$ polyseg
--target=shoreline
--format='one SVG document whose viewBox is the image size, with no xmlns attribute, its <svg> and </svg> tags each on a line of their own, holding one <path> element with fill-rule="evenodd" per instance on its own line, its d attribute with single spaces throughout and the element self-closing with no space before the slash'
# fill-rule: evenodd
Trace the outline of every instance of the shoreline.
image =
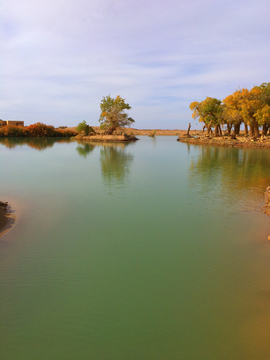
<svg viewBox="0 0 270 360">
<path fill-rule="evenodd" d="M 221 137 L 207 136 L 206 133 L 201 130 L 189 130 L 189 137 L 187 134 L 187 130 L 182 130 L 176 129 L 172 130 L 166 129 L 147 129 L 125 128 L 121 128 L 119 132 L 116 132 L 113 136 L 117 137 L 117 136 L 121 137 L 122 133 L 124 133 L 128 136 L 151 136 L 155 132 L 153 137 L 166 136 L 178 136 L 177 141 L 197 145 L 207 145 L 228 147 L 245 148 L 261 148 L 270 149 L 270 135 L 258 137 L 260 138 L 255 139 L 245 136 L 244 130 L 241 130 L 239 135 L 236 135 L 235 140 L 230 136 L 226 134 Z M 106 141 L 105 139 L 101 139 L 103 133 L 99 133 L 100 128 L 95 126 L 91 126 L 96 132 L 97 138 L 96 140 L 92 134 L 92 141 Z M 67 128 L 70 130 L 74 130 L 76 128 Z M 124 141 L 124 139 L 119 140 L 117 141 Z M 114 141 L 112 140 L 106 140 L 109 141 Z"/>
<path fill-rule="evenodd" d="M 195 145 L 206 145 L 226 147 L 245 148 L 251 148 L 270 149 L 270 136 L 262 136 L 255 140 L 251 138 L 247 138 L 241 134 L 234 139 L 228 136 L 216 137 L 200 136 L 199 134 L 196 138 L 191 136 L 190 137 L 186 136 L 179 136 L 178 141 L 184 143 Z"/>
<path fill-rule="evenodd" d="M 77 135 L 75 138 L 75 140 L 90 142 L 133 142 L 139 140 L 139 139 L 134 136 L 128 135 L 124 134 L 126 135 L 89 135 L 85 136 Z"/>
<path fill-rule="evenodd" d="M 12 229 L 15 224 L 16 220 L 16 218 L 8 203 L 4 203 L 0 201 L 0 238 L 10 230 Z"/>
</svg>

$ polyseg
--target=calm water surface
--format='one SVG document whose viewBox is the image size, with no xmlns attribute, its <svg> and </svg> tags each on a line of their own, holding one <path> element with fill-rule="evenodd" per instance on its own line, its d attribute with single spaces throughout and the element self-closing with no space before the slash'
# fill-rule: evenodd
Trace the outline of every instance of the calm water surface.
<svg viewBox="0 0 270 360">
<path fill-rule="evenodd" d="M 0 240 L 0 360 L 82 360 L 86 359 L 101 360 L 177 359 L 184 360 L 268 360 L 270 356 L 270 243 L 266 240 L 270 232 L 270 220 L 260 211 L 264 201 L 263 194 L 270 181 L 270 152 L 266 150 L 191 146 L 176 142 L 176 137 L 143 138 L 134 144 L 84 144 L 46 139 L 0 139 L 0 200 L 10 202 L 18 218 L 17 225 Z"/>
</svg>

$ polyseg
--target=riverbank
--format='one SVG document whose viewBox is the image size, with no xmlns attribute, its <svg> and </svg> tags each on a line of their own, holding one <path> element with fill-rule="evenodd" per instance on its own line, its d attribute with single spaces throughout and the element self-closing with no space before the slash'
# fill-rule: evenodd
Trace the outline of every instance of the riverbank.
<svg viewBox="0 0 270 360">
<path fill-rule="evenodd" d="M 16 219 L 14 215 L 11 211 L 11 209 L 8 204 L 9 203 L 4 203 L 0 201 L 0 237 L 4 235 L 6 233 L 14 226 L 15 222 Z"/>
<path fill-rule="evenodd" d="M 6 226 L 8 222 L 8 218 L 6 216 L 6 207 L 2 205 L 1 201 L 0 204 L 0 237 L 3 230 Z"/>
<path fill-rule="evenodd" d="M 246 137 L 241 133 L 233 138 L 230 136 L 214 137 L 205 135 L 201 132 L 197 132 L 195 136 L 191 134 L 191 136 L 187 136 L 186 134 L 180 135 L 177 141 L 197 145 L 204 145 L 221 146 L 226 147 L 249 148 L 263 148 L 270 149 L 270 136 L 262 136 L 256 139 L 248 137 Z"/>
</svg>

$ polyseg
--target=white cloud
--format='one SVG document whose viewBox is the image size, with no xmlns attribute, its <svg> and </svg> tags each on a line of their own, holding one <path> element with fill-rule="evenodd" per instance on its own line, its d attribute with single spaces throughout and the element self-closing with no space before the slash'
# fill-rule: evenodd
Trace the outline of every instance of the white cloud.
<svg viewBox="0 0 270 360">
<path fill-rule="evenodd" d="M 270 48 L 268 44 L 270 4 L 268 0 L 239 0 L 217 1 L 213 0 L 157 1 L 67 0 L 38 0 L 11 0 L 3 6 L 1 26 L 2 43 L 1 48 L 1 109 L 0 118 L 25 120 L 29 124 L 39 119 L 55 125 L 76 125 L 76 121 L 84 119 L 96 126 L 99 115 L 99 104 L 102 96 L 109 94 L 113 96 L 119 94 L 127 100 L 133 108 L 131 116 L 135 118 L 137 127 L 157 127 L 155 123 L 166 128 L 185 127 L 191 118 L 188 106 L 191 101 L 203 99 L 207 96 L 214 96 L 221 99 L 238 87 L 248 87 L 268 81 Z"/>
</svg>

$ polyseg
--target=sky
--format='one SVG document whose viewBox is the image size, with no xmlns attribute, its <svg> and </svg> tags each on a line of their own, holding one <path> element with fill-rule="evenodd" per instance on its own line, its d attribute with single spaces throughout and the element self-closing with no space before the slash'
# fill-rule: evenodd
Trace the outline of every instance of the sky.
<svg viewBox="0 0 270 360">
<path fill-rule="evenodd" d="M 128 113 L 135 121 L 133 127 L 140 129 L 186 129 L 190 121 L 193 129 L 199 127 L 198 122 L 192 119 L 189 104 L 194 101 L 202 101 L 208 96 L 217 98 L 221 100 L 239 88 L 251 88 L 264 82 L 269 82 L 270 68 L 270 0 L 264 0 L 92 0 L 6 0 L 1 3 L 0 14 L 0 118 L 4 120 L 22 120 L 28 125 L 39 122 L 55 126 L 75 126 L 84 119 L 91 126 L 99 126 L 100 104 L 103 97 L 109 95 L 113 97 L 120 95 L 132 108 Z"/>
</svg>

